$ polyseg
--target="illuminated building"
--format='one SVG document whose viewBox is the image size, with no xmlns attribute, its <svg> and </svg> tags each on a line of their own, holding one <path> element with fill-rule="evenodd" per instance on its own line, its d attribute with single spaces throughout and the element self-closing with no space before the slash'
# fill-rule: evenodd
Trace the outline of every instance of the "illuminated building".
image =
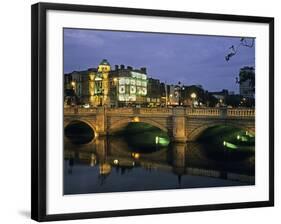
<svg viewBox="0 0 281 224">
<path fill-rule="evenodd" d="M 88 103 L 89 101 L 89 97 L 91 92 L 91 88 L 89 88 L 90 82 L 90 80 L 88 76 L 97 70 L 92 68 L 84 71 L 74 71 L 68 74 L 64 74 L 64 86 L 65 100 L 70 98 L 68 97 L 76 97 L 77 99 L 75 104 L 81 104 Z"/>
<path fill-rule="evenodd" d="M 123 65 L 120 66 L 116 65 L 115 70 L 111 71 L 110 76 L 110 90 L 111 106 L 125 106 L 137 104 L 142 104 L 146 102 L 147 90 L 147 76 L 145 68 L 138 69 L 134 69 L 130 66 L 127 66 L 127 68 Z"/>
<path fill-rule="evenodd" d="M 67 107 L 75 103 L 75 93 L 73 88 L 71 84 L 72 82 L 72 78 L 70 74 L 65 74 L 64 77 L 64 107 Z"/>
<path fill-rule="evenodd" d="M 139 105 L 144 106 L 158 106 L 166 103 L 166 92 L 164 83 L 160 83 L 159 79 L 148 78 L 146 68 L 135 69 L 130 66 L 125 67 L 124 65 L 115 65 L 115 69 L 112 69 L 109 63 L 106 59 L 103 59 L 97 69 L 93 68 L 83 71 L 75 71 L 69 74 L 66 74 L 67 80 L 65 80 L 65 87 L 73 90 L 75 94 L 79 99 L 79 104 L 89 104 L 94 107 L 99 106 L 114 107 L 131 106 L 135 106 Z"/>
<path fill-rule="evenodd" d="M 86 89 L 88 90 L 88 100 L 90 105 L 95 106 L 109 106 L 110 104 L 109 89 L 109 76 L 111 68 L 109 62 L 105 59 L 104 58 L 98 66 L 98 68 L 95 72 L 95 70 L 89 72 L 87 77 L 88 81 Z"/>
<path fill-rule="evenodd" d="M 169 90 L 168 88 L 169 92 L 168 95 L 169 101 L 168 99 L 169 105 L 178 105 L 179 100 L 179 96 L 178 87 L 174 85 L 169 85 Z"/>
</svg>

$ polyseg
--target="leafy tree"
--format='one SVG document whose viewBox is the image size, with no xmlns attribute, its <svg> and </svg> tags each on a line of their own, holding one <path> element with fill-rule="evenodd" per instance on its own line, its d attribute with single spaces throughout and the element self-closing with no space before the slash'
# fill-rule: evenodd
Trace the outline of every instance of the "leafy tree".
<svg viewBox="0 0 281 224">
<path fill-rule="evenodd" d="M 246 82 L 248 79 L 249 81 L 249 87 L 251 87 L 254 91 L 255 89 L 255 69 L 252 67 L 245 67 L 241 69 L 239 74 L 239 78 L 240 79 L 236 78 L 236 82 L 240 84 Z"/>
<path fill-rule="evenodd" d="M 219 100 L 211 94 L 210 93 L 206 93 L 205 96 L 204 102 L 206 105 L 206 106 L 210 107 L 214 107 L 218 104 Z"/>
<path fill-rule="evenodd" d="M 225 104 L 233 107 L 237 107 L 240 106 L 240 103 L 242 99 L 242 96 L 240 95 L 229 95 L 225 97 Z"/>
</svg>

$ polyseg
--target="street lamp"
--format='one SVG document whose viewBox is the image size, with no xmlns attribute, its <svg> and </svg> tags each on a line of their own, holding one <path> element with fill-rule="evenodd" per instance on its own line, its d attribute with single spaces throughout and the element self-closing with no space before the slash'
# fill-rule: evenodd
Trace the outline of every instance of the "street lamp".
<svg viewBox="0 0 281 224">
<path fill-rule="evenodd" d="M 76 84 L 75 81 L 72 81 L 71 84 L 72 87 L 74 88 Z"/>
<path fill-rule="evenodd" d="M 194 100 L 195 100 L 197 96 L 196 93 L 192 92 L 194 93 L 190 93 L 192 94 L 190 95 L 192 99 L 192 105 L 194 108 Z"/>
<path fill-rule="evenodd" d="M 74 90 L 75 93 L 76 91 L 76 82 L 75 81 L 71 81 L 71 85 L 73 90 Z"/>
<path fill-rule="evenodd" d="M 185 94 L 182 93 L 186 93 L 184 92 L 185 88 L 183 85 L 180 89 L 180 101 L 181 105 L 184 105 L 184 100 Z"/>
<path fill-rule="evenodd" d="M 182 102 L 182 92 L 185 88 L 184 87 L 179 80 L 178 85 L 178 104 L 180 107 L 183 103 Z"/>
</svg>

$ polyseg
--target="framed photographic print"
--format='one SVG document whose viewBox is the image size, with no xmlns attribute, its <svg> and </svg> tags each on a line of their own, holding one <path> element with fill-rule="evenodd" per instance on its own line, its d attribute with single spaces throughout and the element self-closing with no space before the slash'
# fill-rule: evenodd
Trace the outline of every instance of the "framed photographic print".
<svg viewBox="0 0 281 224">
<path fill-rule="evenodd" d="M 197 211 L 270 206 L 274 205 L 274 18 L 128 8 L 42 3 L 32 5 L 32 218 L 38 221 L 45 221 Z"/>
</svg>

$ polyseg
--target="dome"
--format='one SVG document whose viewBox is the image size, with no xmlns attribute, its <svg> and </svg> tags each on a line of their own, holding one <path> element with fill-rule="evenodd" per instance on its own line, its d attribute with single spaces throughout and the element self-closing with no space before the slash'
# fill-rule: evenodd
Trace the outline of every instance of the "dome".
<svg viewBox="0 0 281 224">
<path fill-rule="evenodd" d="M 109 61 L 108 63 L 107 59 L 103 59 L 100 63 L 99 65 L 106 65 L 110 66 Z"/>
</svg>

